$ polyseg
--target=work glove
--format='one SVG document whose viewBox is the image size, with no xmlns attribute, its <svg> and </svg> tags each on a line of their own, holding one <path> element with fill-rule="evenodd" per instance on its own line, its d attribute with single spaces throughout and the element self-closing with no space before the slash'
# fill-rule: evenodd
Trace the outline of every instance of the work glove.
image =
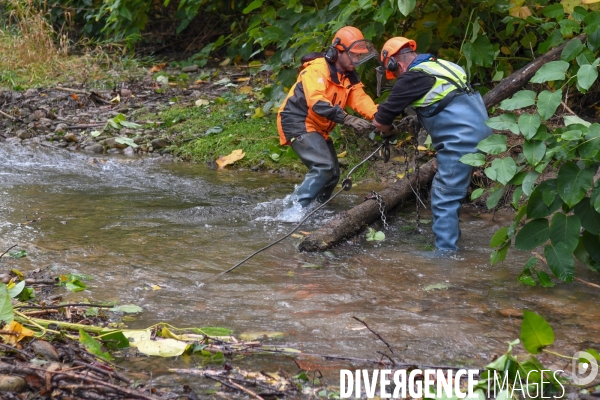
<svg viewBox="0 0 600 400">
<path fill-rule="evenodd" d="M 361 118 L 360 118 L 347 114 L 344 118 L 343 123 L 344 125 L 349 126 L 359 131 L 373 129 L 373 125 L 369 122 Z"/>
<path fill-rule="evenodd" d="M 399 131 L 393 124 L 390 129 L 388 131 L 384 132 L 379 132 L 380 135 L 382 139 L 387 140 L 390 142 L 392 142 L 398 139 L 399 137 Z"/>
</svg>

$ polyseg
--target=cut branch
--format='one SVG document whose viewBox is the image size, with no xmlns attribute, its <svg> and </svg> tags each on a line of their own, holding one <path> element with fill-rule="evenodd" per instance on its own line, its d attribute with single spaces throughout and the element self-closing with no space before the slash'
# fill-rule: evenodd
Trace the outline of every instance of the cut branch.
<svg viewBox="0 0 600 400">
<path fill-rule="evenodd" d="M 89 95 L 87 96 L 91 95 L 91 92 L 81 89 L 63 88 L 65 87 L 58 86 L 54 88 L 57 90 L 71 93 Z"/>
<path fill-rule="evenodd" d="M 10 119 L 10 120 L 17 121 L 21 121 L 21 120 L 6 113 L 1 110 L 0 111 L 0 115 L 2 115 Z"/>
<path fill-rule="evenodd" d="M 394 353 L 394 352 L 391 346 L 375 331 L 368 326 L 365 321 L 362 320 L 355 316 L 352 317 L 352 318 L 362 323 L 365 327 L 382 341 L 388 348 L 393 355 Z"/>
<path fill-rule="evenodd" d="M 5 252 L 0 255 L 0 260 L 1 262 L 1 258 L 13 248 L 17 246 L 17 244 L 14 245 L 8 248 Z"/>
</svg>

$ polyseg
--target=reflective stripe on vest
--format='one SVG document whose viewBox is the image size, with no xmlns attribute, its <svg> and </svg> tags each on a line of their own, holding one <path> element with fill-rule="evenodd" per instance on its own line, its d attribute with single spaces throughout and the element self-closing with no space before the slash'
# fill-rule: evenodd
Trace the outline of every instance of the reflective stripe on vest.
<svg viewBox="0 0 600 400">
<path fill-rule="evenodd" d="M 451 92 L 457 89 L 457 85 L 464 88 L 465 91 L 469 89 L 466 86 L 466 73 L 460 66 L 451 62 L 443 60 L 425 61 L 410 69 L 412 71 L 421 71 L 434 76 L 436 80 L 430 91 L 421 98 L 413 102 L 412 106 L 416 108 L 425 107 L 440 101 Z M 454 74 L 460 78 L 460 82 L 456 82 L 456 78 L 447 70 L 437 63 L 442 63 L 447 68 L 451 70 Z M 437 76 L 443 76 L 456 83 L 456 85 L 451 83 L 446 79 Z"/>
</svg>

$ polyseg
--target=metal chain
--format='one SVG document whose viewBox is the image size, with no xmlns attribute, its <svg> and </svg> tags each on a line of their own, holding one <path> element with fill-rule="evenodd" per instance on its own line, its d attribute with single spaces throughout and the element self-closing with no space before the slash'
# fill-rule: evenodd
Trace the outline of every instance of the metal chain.
<svg viewBox="0 0 600 400">
<path fill-rule="evenodd" d="M 405 170 L 405 178 L 408 179 L 409 177 L 409 167 L 408 154 L 406 149 L 406 145 L 404 141 L 402 143 L 402 149 L 404 158 Z"/>
<path fill-rule="evenodd" d="M 385 211 L 385 203 L 381 195 L 374 191 L 372 191 L 370 196 L 368 197 L 370 198 L 374 198 L 377 202 L 378 204 L 382 222 L 383 223 L 383 227 L 385 230 L 389 229 L 389 226 L 386 220 Z"/>
</svg>

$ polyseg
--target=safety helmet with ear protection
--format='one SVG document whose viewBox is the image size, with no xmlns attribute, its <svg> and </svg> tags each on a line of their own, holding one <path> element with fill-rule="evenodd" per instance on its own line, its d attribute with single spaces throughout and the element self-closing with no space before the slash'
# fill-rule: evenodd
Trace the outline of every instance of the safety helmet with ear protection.
<svg viewBox="0 0 600 400">
<path fill-rule="evenodd" d="M 336 63 L 338 56 L 338 51 L 347 52 L 350 57 L 352 63 L 356 66 L 360 65 L 368 60 L 377 56 L 377 53 L 373 45 L 370 41 L 365 40 L 364 36 L 360 30 L 351 26 L 345 26 L 336 32 L 331 46 L 326 51 L 324 55 L 325 59 L 331 63 Z"/>
<path fill-rule="evenodd" d="M 417 46 L 416 42 L 414 40 L 403 37 L 393 37 L 384 44 L 381 54 L 381 61 L 386 71 L 386 78 L 391 80 L 395 78 L 393 72 L 397 71 L 399 66 L 398 61 L 393 56 L 397 54 L 402 54 L 408 52 L 412 52 L 416 50 Z"/>
</svg>

